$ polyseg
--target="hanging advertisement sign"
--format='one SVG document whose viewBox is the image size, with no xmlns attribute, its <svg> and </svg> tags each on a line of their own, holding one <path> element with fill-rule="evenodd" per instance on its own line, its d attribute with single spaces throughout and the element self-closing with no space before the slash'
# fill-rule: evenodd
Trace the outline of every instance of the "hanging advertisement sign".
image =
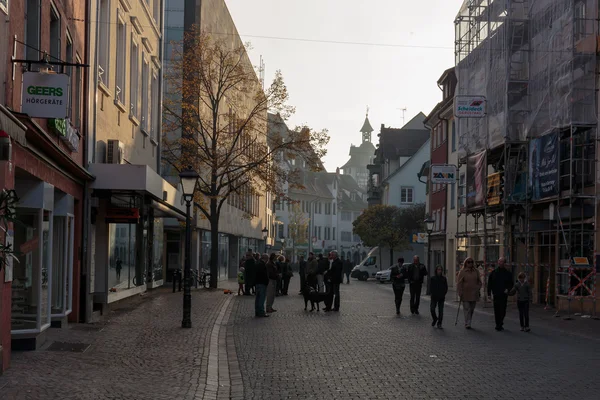
<svg viewBox="0 0 600 400">
<path fill-rule="evenodd" d="M 470 209 L 484 207 L 486 198 L 486 167 L 486 150 L 479 153 L 468 157 L 467 160 L 467 209 Z"/>
<path fill-rule="evenodd" d="M 455 96 L 454 103 L 454 116 L 457 118 L 483 118 L 486 114 L 486 98 L 483 96 L 468 96 Z"/>
<path fill-rule="evenodd" d="M 72 152 L 78 152 L 79 146 L 80 141 L 78 131 L 71 124 L 69 119 L 49 119 L 49 125 L 50 129 L 54 131 L 67 146 Z"/>
<path fill-rule="evenodd" d="M 456 166 L 452 165 L 444 164 L 431 164 L 431 182 L 435 184 L 451 184 L 456 183 L 457 175 L 456 170 Z"/>
<path fill-rule="evenodd" d="M 503 173 L 501 172 L 490 174 L 487 178 L 487 205 L 492 206 L 499 205 L 502 200 L 502 178 Z"/>
<path fill-rule="evenodd" d="M 35 72 L 25 72 L 23 75 L 22 98 L 22 112 L 32 117 L 43 118 L 56 118 L 63 119 L 67 117 L 68 113 L 68 89 L 69 77 L 64 74 L 41 73 Z"/>
<path fill-rule="evenodd" d="M 529 147 L 529 185 L 531 192 L 532 199 L 537 200 L 558 195 L 558 187 L 559 173 L 558 162 L 559 146 L 557 133 L 553 133 L 531 140 Z"/>
<path fill-rule="evenodd" d="M 411 243 L 417 244 L 425 244 L 428 242 L 428 238 L 427 233 L 416 233 L 412 235 L 412 238 Z"/>
</svg>

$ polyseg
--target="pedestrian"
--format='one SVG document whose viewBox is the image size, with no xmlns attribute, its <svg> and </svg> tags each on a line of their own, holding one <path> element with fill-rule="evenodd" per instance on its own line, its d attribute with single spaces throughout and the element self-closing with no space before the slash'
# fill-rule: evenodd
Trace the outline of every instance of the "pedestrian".
<svg viewBox="0 0 600 400">
<path fill-rule="evenodd" d="M 342 258 L 344 271 L 344 275 L 346 276 L 346 284 L 349 284 L 349 280 L 351 273 L 353 267 L 351 261 L 348 259 L 344 260 L 342 256 Z"/>
<path fill-rule="evenodd" d="M 472 317 L 478 300 L 480 295 L 480 289 L 482 285 L 481 279 L 479 271 L 475 267 L 474 260 L 469 256 L 464 262 L 463 267 L 460 271 L 457 278 L 457 289 L 459 298 L 463 305 L 465 324 L 465 329 L 471 329 Z"/>
<path fill-rule="evenodd" d="M 430 288 L 431 298 L 430 309 L 432 317 L 432 326 L 436 326 L 440 329 L 442 328 L 443 316 L 445 297 L 448 291 L 448 286 L 447 279 L 444 275 L 444 271 L 442 265 L 437 265 L 435 271 L 434 275 L 431 279 Z M 436 307 L 439 310 L 436 316 Z"/>
<path fill-rule="evenodd" d="M 309 254 L 307 266 L 307 273 L 306 284 L 316 290 L 318 290 L 318 280 L 317 276 L 318 266 L 318 262 L 313 252 L 310 252 Z"/>
<path fill-rule="evenodd" d="M 339 312 L 340 304 L 340 286 L 343 281 L 343 266 L 341 261 L 338 257 L 337 251 L 333 251 L 329 254 L 332 260 L 331 268 L 329 269 L 330 275 L 331 294 L 333 301 L 333 312 Z M 326 307 L 325 311 L 329 311 Z M 329 306 L 331 310 L 331 303 Z"/>
<path fill-rule="evenodd" d="M 268 258 L 268 262 L 266 263 L 268 279 L 269 280 L 267 290 L 267 300 L 266 298 L 267 313 L 272 313 L 278 310 L 273 309 L 273 305 L 276 295 L 277 282 L 279 277 L 276 265 L 276 254 L 272 253 Z"/>
<path fill-rule="evenodd" d="M 283 259 L 281 263 L 282 269 L 281 267 L 282 282 L 283 280 L 282 289 L 282 295 L 287 296 L 288 294 L 289 285 L 290 281 L 293 276 L 292 266 L 291 265 L 290 260 L 285 258 L 282 256 L 280 256 L 280 259 Z"/>
<path fill-rule="evenodd" d="M 120 259 L 121 258 L 117 258 L 116 263 L 116 271 L 117 279 L 120 280 L 120 278 L 122 267 L 122 263 Z"/>
<path fill-rule="evenodd" d="M 265 304 L 267 289 L 269 282 L 266 264 L 268 260 L 268 254 L 263 254 L 261 259 L 255 263 L 255 279 L 256 294 L 255 301 L 255 317 L 269 317 L 269 315 L 265 313 Z"/>
<path fill-rule="evenodd" d="M 411 313 L 414 314 L 419 315 L 420 298 L 422 287 L 424 281 L 424 277 L 427 276 L 427 271 L 424 265 L 420 263 L 419 257 L 415 255 L 413 258 L 413 262 L 408 268 L 409 276 L 408 276 L 410 292 L 410 305 Z"/>
<path fill-rule="evenodd" d="M 532 295 L 532 290 L 524 272 L 518 273 L 518 280 L 510 292 L 511 295 L 517 294 L 517 304 L 519 312 L 519 316 L 521 331 L 530 332 L 529 321 L 529 305 L 533 298 Z"/>
<path fill-rule="evenodd" d="M 238 296 L 240 295 L 244 295 L 245 269 L 243 266 L 241 266 L 238 273 Z"/>
<path fill-rule="evenodd" d="M 281 280 L 282 273 L 282 264 L 285 259 L 282 255 L 278 255 L 276 259 L 275 264 L 277 271 L 278 275 L 276 289 L 276 295 L 277 297 L 281 295 L 283 290 L 282 285 L 282 278 Z"/>
<path fill-rule="evenodd" d="M 246 255 L 244 263 L 245 277 L 245 295 L 251 296 L 255 292 L 254 288 L 255 282 L 255 273 L 256 275 L 255 269 L 258 262 L 255 257 L 253 253 L 252 249 L 247 249 Z"/>
<path fill-rule="evenodd" d="M 320 292 L 324 292 L 325 290 L 324 280 L 324 276 L 327 271 L 329 268 L 329 260 L 324 258 L 322 254 L 319 254 L 317 264 L 318 262 L 317 277 L 318 291 Z"/>
<path fill-rule="evenodd" d="M 390 272 L 390 276 L 392 281 L 392 286 L 394 293 L 395 302 L 396 310 L 396 314 L 399 315 L 404 292 L 405 290 L 405 283 L 409 276 L 407 267 L 404 264 L 404 258 L 400 257 L 397 262 L 392 268 Z"/>
<path fill-rule="evenodd" d="M 495 321 L 495 331 L 504 331 L 503 324 L 506 313 L 508 295 L 514 284 L 512 273 L 506 269 L 504 258 L 498 258 L 498 268 L 491 273 L 488 280 L 487 292 L 488 296 L 493 295 L 493 301 Z"/>
<path fill-rule="evenodd" d="M 256 267 L 256 296 L 254 300 L 254 315 L 257 317 L 266 317 L 270 316 L 265 312 L 265 300 L 267 297 L 267 286 L 269 283 L 269 278 L 267 275 L 267 265 L 264 263 L 269 260 L 269 255 L 263 254 L 261 259 L 258 260 L 255 265 Z"/>
<path fill-rule="evenodd" d="M 298 294 L 302 295 L 305 288 L 306 283 L 307 263 L 304 259 L 304 255 L 300 255 L 302 256 L 299 256 L 299 267 L 300 287 L 300 293 Z"/>
</svg>

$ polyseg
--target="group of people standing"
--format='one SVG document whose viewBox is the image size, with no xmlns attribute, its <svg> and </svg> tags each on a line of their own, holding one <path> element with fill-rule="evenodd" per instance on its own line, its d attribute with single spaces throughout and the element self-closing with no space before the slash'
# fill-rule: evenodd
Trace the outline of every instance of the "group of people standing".
<svg viewBox="0 0 600 400">
<path fill-rule="evenodd" d="M 276 296 L 284 295 L 288 295 L 289 285 L 290 281 L 293 276 L 293 272 L 289 260 L 282 255 L 278 255 L 275 253 L 258 255 L 258 253 L 254 253 L 249 249 L 241 263 L 238 275 L 238 295 L 255 295 L 255 317 L 268 317 L 270 313 L 278 311 L 272 307 Z"/>
<path fill-rule="evenodd" d="M 529 305 L 532 299 L 531 286 L 526 280 L 526 276 L 522 271 L 518 276 L 518 281 L 514 283 L 512 273 L 506 269 L 506 263 L 504 258 L 499 258 L 498 263 L 498 268 L 493 271 L 488 280 L 487 291 L 489 296 L 493 296 L 495 323 L 497 331 L 502 331 L 507 308 L 508 296 L 517 295 L 517 304 L 519 312 L 521 331 L 529 332 Z M 418 256 L 414 256 L 412 264 L 405 264 L 403 258 L 399 258 L 397 264 L 393 266 L 390 272 L 395 299 L 396 313 L 399 314 L 406 283 L 410 285 L 410 309 L 412 314 L 419 314 L 419 300 L 424 279 L 427 275 L 427 271 L 424 265 L 420 263 Z M 463 307 L 465 329 L 471 329 L 472 319 L 482 285 L 482 278 L 472 258 L 467 258 L 457 277 L 457 287 L 460 303 Z M 442 327 L 445 298 L 448 291 L 447 279 L 444 275 L 444 268 L 438 264 L 429 284 L 431 297 L 430 308 L 432 319 L 432 326 Z"/>
<path fill-rule="evenodd" d="M 325 307 L 324 311 L 339 311 L 340 305 L 340 286 L 343 282 L 343 276 L 346 272 L 347 268 L 345 261 L 339 258 L 337 251 L 331 251 L 326 259 L 321 253 L 316 258 L 314 253 L 310 251 L 307 262 L 302 255 L 299 259 L 300 291 L 302 295 L 304 290 L 313 290 L 320 293 L 326 293 Z M 347 275 L 347 283 L 349 283 L 349 272 Z"/>
</svg>

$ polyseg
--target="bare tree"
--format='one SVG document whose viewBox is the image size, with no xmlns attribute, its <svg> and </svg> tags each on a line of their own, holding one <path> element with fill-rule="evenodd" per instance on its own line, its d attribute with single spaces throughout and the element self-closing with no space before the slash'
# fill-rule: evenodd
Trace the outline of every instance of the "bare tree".
<svg viewBox="0 0 600 400">
<path fill-rule="evenodd" d="M 277 72 L 271 85 L 264 90 L 248 57 L 244 45 L 214 38 L 210 35 L 196 30 L 186 34 L 183 42 L 175 45 L 165 77 L 163 160 L 167 169 L 174 174 L 187 167 L 195 169 L 201 176 L 194 201 L 202 216 L 209 221 L 211 229 L 211 287 L 217 286 L 219 217 L 226 202 L 244 211 L 246 218 L 259 215 L 259 198 L 267 193 L 280 193 L 283 183 L 288 181 L 289 173 L 278 160 L 288 154 L 303 159 L 310 165 L 317 165 L 325 154 L 329 137 L 326 130 L 315 131 L 305 126 L 295 130 L 267 135 L 268 112 L 278 113 L 284 120 L 294 112 L 294 108 L 286 104 L 289 96 L 281 72 Z"/>
<path fill-rule="evenodd" d="M 292 205 L 292 209 L 289 215 L 289 235 L 292 240 L 292 260 L 295 261 L 296 249 L 297 245 L 301 244 L 308 243 L 308 233 L 309 219 L 302 210 L 298 201 L 294 201 Z"/>
</svg>

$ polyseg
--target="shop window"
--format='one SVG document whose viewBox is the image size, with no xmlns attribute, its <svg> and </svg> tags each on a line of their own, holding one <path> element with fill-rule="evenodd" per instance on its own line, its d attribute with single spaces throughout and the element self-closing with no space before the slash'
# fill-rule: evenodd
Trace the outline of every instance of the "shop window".
<svg viewBox="0 0 600 400">
<path fill-rule="evenodd" d="M 109 224 L 109 288 L 117 291 L 128 289 L 134 287 L 134 281 L 136 274 L 136 262 L 137 258 L 136 249 L 136 225 L 132 224 Z"/>
<path fill-rule="evenodd" d="M 52 280 L 51 303 L 52 316 L 65 316 L 71 311 L 72 305 L 72 279 L 73 257 L 73 241 L 74 237 L 73 228 L 73 216 L 61 216 L 53 218 L 52 263 Z"/>
<path fill-rule="evenodd" d="M 152 245 L 153 253 L 153 274 L 152 276 L 154 281 L 163 280 L 163 267 L 164 245 L 164 232 L 163 219 L 159 218 L 155 218 L 153 224 L 153 247 Z"/>
<path fill-rule="evenodd" d="M 17 221 L 14 225 L 15 236 L 14 241 L 15 248 L 21 253 L 17 255 L 19 262 L 13 262 L 11 331 L 30 330 L 42 330 L 50 324 L 50 303 L 49 299 L 51 275 L 52 225 L 52 213 L 48 211 L 17 209 Z"/>
<path fill-rule="evenodd" d="M 219 241 L 218 245 L 219 251 L 218 259 L 219 271 L 219 278 L 228 278 L 229 244 L 229 239 L 228 235 L 224 234 L 219 234 Z"/>
</svg>

